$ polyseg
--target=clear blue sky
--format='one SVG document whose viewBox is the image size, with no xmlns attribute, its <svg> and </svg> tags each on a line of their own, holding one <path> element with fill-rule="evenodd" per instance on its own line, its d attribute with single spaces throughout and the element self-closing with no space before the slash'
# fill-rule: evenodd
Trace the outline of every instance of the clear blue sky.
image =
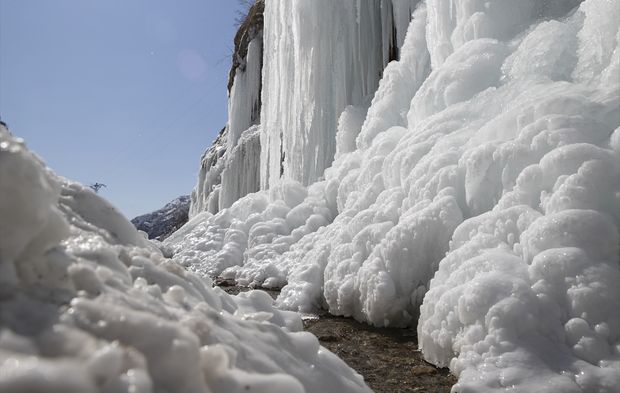
<svg viewBox="0 0 620 393">
<path fill-rule="evenodd" d="M 39 154 L 57 174 L 88 184 L 101 181 L 108 186 L 100 192 L 130 217 L 157 209 L 176 196 L 190 193 L 194 185 L 201 155 L 226 122 L 226 87 L 235 30 L 234 21 L 237 2 L 232 0 L 0 0 L 0 114 L 15 135 L 23 137 L 30 148 Z"/>
</svg>

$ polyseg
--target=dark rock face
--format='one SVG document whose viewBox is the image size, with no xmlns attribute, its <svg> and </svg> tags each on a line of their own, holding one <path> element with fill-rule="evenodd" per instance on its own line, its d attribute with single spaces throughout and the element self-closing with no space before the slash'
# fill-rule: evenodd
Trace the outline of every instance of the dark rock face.
<svg viewBox="0 0 620 393">
<path fill-rule="evenodd" d="M 232 65 L 229 73 L 228 86 L 228 90 L 230 93 L 238 69 L 244 72 L 245 61 L 249 43 L 258 35 L 263 31 L 264 23 L 264 0 L 257 0 L 249 10 L 243 21 L 240 25 L 234 39 L 235 48 L 232 59 Z"/>
<path fill-rule="evenodd" d="M 148 234 L 149 239 L 163 240 L 186 223 L 188 219 L 190 200 L 190 196 L 181 196 L 166 204 L 162 209 L 143 215 L 139 216 L 131 220 L 131 221 L 138 230 L 142 230 Z"/>
</svg>

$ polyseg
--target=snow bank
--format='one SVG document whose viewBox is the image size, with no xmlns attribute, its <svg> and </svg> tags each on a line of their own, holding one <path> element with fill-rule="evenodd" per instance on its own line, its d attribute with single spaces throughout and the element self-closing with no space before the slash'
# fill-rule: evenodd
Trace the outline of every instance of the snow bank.
<svg viewBox="0 0 620 393">
<path fill-rule="evenodd" d="M 620 237 L 620 2 L 604 0 L 528 1 L 430 0 L 416 10 L 402 44 L 399 60 L 387 65 L 371 103 L 346 82 L 360 64 L 375 64 L 377 48 L 373 40 L 362 40 L 351 58 L 344 47 L 333 57 L 312 57 L 329 45 L 348 41 L 347 30 L 376 9 L 347 14 L 355 2 L 271 2 L 267 4 L 265 42 L 268 53 L 286 51 L 290 54 L 266 65 L 263 78 L 261 182 L 277 192 L 264 191 L 239 200 L 231 208 L 200 221 L 199 229 L 169 243 L 177 250 L 176 258 L 197 271 L 233 277 L 248 285 L 285 286 L 277 300 L 278 307 L 306 311 L 319 307 L 377 325 L 417 325 L 421 348 L 429 362 L 450 367 L 460 378 L 454 391 L 615 392 L 620 384 Z M 326 140 L 334 142 L 335 161 L 323 173 L 326 151 L 315 148 Z M 279 179 L 281 173 L 304 182 L 323 178 L 307 188 Z M 308 51 L 294 52 L 293 43 Z M 316 132 L 305 133 L 322 121 Z M 335 32 L 321 23 L 339 27 Z M 302 9 L 305 20 L 297 20 Z"/>
<path fill-rule="evenodd" d="M 7 393 L 170 392 L 340 392 L 370 392 L 359 376 L 334 355 L 320 346 L 315 336 L 301 331 L 302 325 L 298 314 L 275 310 L 268 294 L 258 291 L 232 297 L 163 256 L 157 247 L 143 238 L 117 210 L 87 188 L 57 177 L 4 128 L 0 126 L 0 259 L 0 391 Z"/>
</svg>

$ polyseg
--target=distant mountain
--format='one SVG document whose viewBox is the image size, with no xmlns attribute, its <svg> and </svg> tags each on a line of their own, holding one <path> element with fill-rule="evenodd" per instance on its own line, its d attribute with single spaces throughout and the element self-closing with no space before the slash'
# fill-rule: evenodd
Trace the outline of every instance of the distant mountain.
<svg viewBox="0 0 620 393">
<path fill-rule="evenodd" d="M 148 234 L 149 239 L 163 240 L 183 225 L 188 221 L 188 214 L 190 202 L 190 197 L 186 195 L 177 198 L 170 202 L 160 209 L 150 213 L 136 217 L 131 221 L 137 229 L 144 231 Z"/>
</svg>

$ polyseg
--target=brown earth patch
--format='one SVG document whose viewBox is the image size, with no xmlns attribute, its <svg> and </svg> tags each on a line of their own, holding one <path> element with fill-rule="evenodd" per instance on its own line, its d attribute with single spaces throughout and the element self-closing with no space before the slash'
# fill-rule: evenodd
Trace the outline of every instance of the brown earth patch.
<svg viewBox="0 0 620 393">
<path fill-rule="evenodd" d="M 425 361 L 417 346 L 417 335 L 415 329 L 385 328 L 377 328 L 358 322 L 351 318 L 334 316 L 322 311 L 316 316 L 304 317 L 304 328 L 318 337 L 321 344 L 341 358 L 351 367 L 363 376 L 369 387 L 377 393 L 449 393 L 451 388 L 456 382 L 456 378 L 446 369 L 440 369 Z M 235 294 L 249 290 L 249 288 L 238 287 L 231 283 L 218 282 L 227 293 Z M 277 297 L 278 291 L 266 290 L 273 298 Z"/>
</svg>

